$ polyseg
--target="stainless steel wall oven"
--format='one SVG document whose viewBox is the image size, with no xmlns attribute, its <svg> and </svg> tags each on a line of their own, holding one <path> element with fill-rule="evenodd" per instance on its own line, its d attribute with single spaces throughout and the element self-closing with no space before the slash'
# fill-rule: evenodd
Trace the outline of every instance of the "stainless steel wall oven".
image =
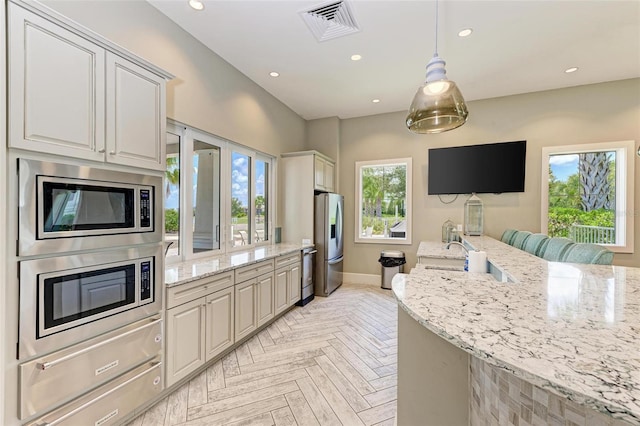
<svg viewBox="0 0 640 426">
<path fill-rule="evenodd" d="M 82 341 L 157 313 L 161 310 L 162 246 L 158 245 L 116 249 L 91 253 L 20 261 L 20 324 L 19 359 L 49 352 Z"/>
</svg>

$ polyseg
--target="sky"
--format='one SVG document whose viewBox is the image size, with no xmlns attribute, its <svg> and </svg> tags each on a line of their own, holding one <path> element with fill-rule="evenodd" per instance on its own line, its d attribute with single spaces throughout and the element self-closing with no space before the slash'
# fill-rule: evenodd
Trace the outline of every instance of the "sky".
<svg viewBox="0 0 640 426">
<path fill-rule="evenodd" d="M 245 155 L 233 152 L 231 162 L 231 178 L 232 188 L 231 186 L 232 197 L 238 198 L 244 206 L 248 206 L 249 178 L 249 158 Z M 257 176 L 256 183 L 256 194 L 264 196 L 265 190 L 265 162 L 261 161 L 255 161 L 255 172 Z M 178 208 L 179 202 L 179 191 L 177 186 L 173 185 L 169 185 L 169 196 L 165 198 L 165 208 Z M 197 182 L 197 166 L 194 169 L 194 182 Z M 197 164 L 197 155 L 194 155 L 194 164 Z M 194 184 L 194 193 L 197 188 Z"/>
<path fill-rule="evenodd" d="M 567 154 L 565 155 L 554 155 L 550 156 L 549 161 L 550 167 L 554 175 L 557 179 L 561 181 L 566 181 L 569 175 L 576 173 L 578 170 L 578 154 Z"/>
</svg>

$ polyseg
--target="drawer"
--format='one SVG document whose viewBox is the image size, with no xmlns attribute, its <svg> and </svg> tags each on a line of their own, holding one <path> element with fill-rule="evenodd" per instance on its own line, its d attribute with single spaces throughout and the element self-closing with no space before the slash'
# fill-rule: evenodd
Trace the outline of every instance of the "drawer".
<svg viewBox="0 0 640 426">
<path fill-rule="evenodd" d="M 258 263 L 238 268 L 235 271 L 235 282 L 238 283 L 257 277 L 257 276 L 271 272 L 274 270 L 274 264 L 273 260 L 267 260 Z"/>
<path fill-rule="evenodd" d="M 162 340 L 162 319 L 159 315 L 138 322 L 82 344 L 19 365 L 20 383 L 20 412 L 18 416 L 22 419 L 40 413 L 112 379 L 138 365 L 156 356 L 161 352 Z"/>
<path fill-rule="evenodd" d="M 28 424 L 32 426 L 50 425 L 63 426 L 73 426 L 84 425 L 107 426 L 120 424 L 123 418 L 131 414 L 136 408 L 160 394 L 163 389 L 161 369 L 162 365 L 158 358 L 123 375 L 101 387 L 54 411 Z"/>
<path fill-rule="evenodd" d="M 233 286 L 234 282 L 234 275 L 233 271 L 228 271 L 191 282 L 186 284 L 168 288 L 167 291 L 167 303 L 166 308 L 169 309 L 182 304 L 210 294 L 217 291 Z"/>
<path fill-rule="evenodd" d="M 279 268 L 283 266 L 287 266 L 291 264 L 298 263 L 300 262 L 301 258 L 300 252 L 296 252 L 296 253 L 280 256 L 275 259 L 275 268 Z"/>
</svg>

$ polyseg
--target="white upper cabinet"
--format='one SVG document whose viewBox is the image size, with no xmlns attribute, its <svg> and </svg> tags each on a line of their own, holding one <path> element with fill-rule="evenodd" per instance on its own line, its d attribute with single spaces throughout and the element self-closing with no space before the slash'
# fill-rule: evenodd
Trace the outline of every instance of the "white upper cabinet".
<svg viewBox="0 0 640 426">
<path fill-rule="evenodd" d="M 165 106 L 165 84 L 164 79 L 131 62 L 111 53 L 107 53 L 106 92 L 107 117 L 106 124 L 106 141 L 107 161 L 122 164 L 160 170 L 164 170 L 165 148 L 164 138 L 166 121 Z"/>
<path fill-rule="evenodd" d="M 95 161 L 107 162 L 164 171 L 164 144 L 166 116 L 165 101 L 165 79 L 171 77 L 152 66 L 144 67 L 145 62 L 135 63 L 129 54 L 118 55 L 115 46 L 104 40 L 100 43 L 96 34 L 84 34 L 76 29 L 77 24 L 59 22 L 54 18 L 34 13 L 8 1 L 9 147 Z"/>
<path fill-rule="evenodd" d="M 9 41 L 8 45 L 9 65 L 9 146 L 19 148 L 101 161 L 104 157 L 105 135 L 105 54 L 104 49 L 52 23 L 9 2 Z"/>
<path fill-rule="evenodd" d="M 314 154 L 314 174 L 315 178 L 314 183 L 314 189 L 329 192 L 334 192 L 334 162 L 324 157 Z"/>
</svg>

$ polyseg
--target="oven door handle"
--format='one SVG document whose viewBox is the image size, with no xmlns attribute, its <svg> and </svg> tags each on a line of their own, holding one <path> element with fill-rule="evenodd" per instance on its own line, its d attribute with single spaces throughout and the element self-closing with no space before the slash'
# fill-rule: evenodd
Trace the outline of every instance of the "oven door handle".
<svg viewBox="0 0 640 426">
<path fill-rule="evenodd" d="M 162 317 L 154 319 L 149 323 L 128 331 L 122 334 L 113 337 L 94 345 L 89 346 L 81 350 L 69 354 L 52 361 L 45 361 L 36 363 L 36 368 L 43 371 L 54 367 L 63 362 L 81 355 L 95 349 L 95 348 L 109 344 L 116 340 L 128 335 L 138 332 L 143 329 L 154 326 L 162 321 Z"/>
</svg>

